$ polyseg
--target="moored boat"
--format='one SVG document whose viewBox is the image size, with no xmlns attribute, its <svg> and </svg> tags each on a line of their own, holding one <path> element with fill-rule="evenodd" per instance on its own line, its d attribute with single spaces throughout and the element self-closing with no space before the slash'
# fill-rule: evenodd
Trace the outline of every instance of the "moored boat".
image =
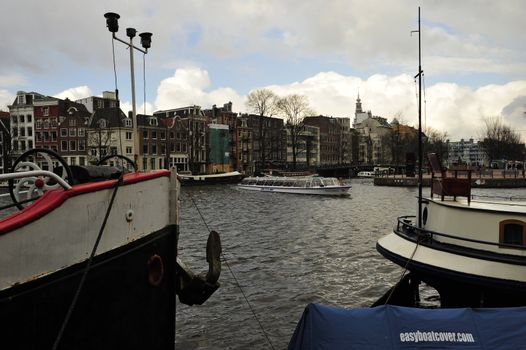
<svg viewBox="0 0 526 350">
<path fill-rule="evenodd" d="M 220 184 L 234 184 L 239 182 L 243 179 L 244 175 L 237 171 L 233 171 L 235 172 L 231 172 L 212 174 L 195 175 L 187 174 L 179 174 L 179 178 L 182 185 L 197 185 Z"/>
<path fill-rule="evenodd" d="M 269 192 L 288 193 L 300 194 L 321 195 L 344 196 L 349 194 L 350 184 L 343 184 L 336 178 L 312 176 L 305 177 L 250 177 L 243 179 L 241 183 L 237 185 L 240 189 Z"/>
<path fill-rule="evenodd" d="M 139 349 L 160 349 L 173 348 L 175 341 L 175 299 L 177 293 L 181 301 L 191 304 L 202 303 L 218 287 L 220 242 L 216 233 L 211 233 L 207 250 L 211 267 L 206 281 L 187 270 L 177 256 L 178 236 L 178 203 L 179 187 L 176 171 L 160 170 L 147 173 L 127 172 L 119 168 L 106 166 L 69 166 L 57 153 L 44 149 L 38 149 L 25 152 L 15 162 L 11 173 L 0 175 L 0 179 L 9 181 L 12 204 L 2 208 L 17 207 L 19 211 L 0 219 L 0 324 L 5 344 L 14 349 L 103 349 L 116 348 Z"/>
<path fill-rule="evenodd" d="M 375 175 L 375 173 L 370 171 L 360 171 L 359 173 L 358 171 L 357 177 L 366 178 L 373 178 Z"/>
<path fill-rule="evenodd" d="M 498 307 L 503 306 L 526 306 L 526 200 L 513 201 L 496 198 L 471 198 L 470 181 L 468 176 L 462 177 L 442 177 L 433 179 L 430 197 L 422 199 L 420 226 L 418 218 L 406 216 L 400 218 L 392 233 L 378 240 L 377 249 L 384 257 L 408 269 L 415 281 L 423 281 L 437 290 L 440 296 L 442 306 Z M 437 165 L 430 154 L 431 164 L 436 172 Z"/>
</svg>

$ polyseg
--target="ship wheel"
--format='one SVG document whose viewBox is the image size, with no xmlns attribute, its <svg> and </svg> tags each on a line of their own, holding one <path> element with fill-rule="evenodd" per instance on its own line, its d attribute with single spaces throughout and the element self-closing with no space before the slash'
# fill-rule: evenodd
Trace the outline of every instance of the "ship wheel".
<svg viewBox="0 0 526 350">
<path fill-rule="evenodd" d="M 123 160 L 129 165 L 131 165 L 135 173 L 136 171 L 137 173 L 138 169 L 136 164 L 134 161 L 127 157 L 122 155 L 114 154 L 116 155 L 109 155 L 101 159 L 97 164 L 97 166 L 103 165 L 104 163 L 110 159 L 112 159 L 114 158 Z M 126 168 L 127 169 L 129 169 L 128 165 Z"/>
<path fill-rule="evenodd" d="M 63 158 L 54 151 L 47 149 L 36 148 L 25 152 L 17 158 L 12 167 L 11 173 L 26 171 L 41 170 L 46 170 L 51 171 L 70 183 L 72 183 L 73 178 L 71 169 Z M 8 181 L 10 195 L 17 208 L 21 210 L 25 207 L 23 204 L 34 200 L 41 196 L 46 190 L 56 189 L 62 186 L 51 177 L 47 176 L 29 176 L 19 179 L 16 183 L 13 179 Z M 60 163 L 58 167 L 53 167 L 56 162 Z M 37 158 L 42 167 L 37 164 Z"/>
</svg>

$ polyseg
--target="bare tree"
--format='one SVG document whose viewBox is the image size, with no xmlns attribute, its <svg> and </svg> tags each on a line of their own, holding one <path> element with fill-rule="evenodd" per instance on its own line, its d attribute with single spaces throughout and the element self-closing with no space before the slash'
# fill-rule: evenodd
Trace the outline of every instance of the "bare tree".
<svg viewBox="0 0 526 350">
<path fill-rule="evenodd" d="M 272 91 L 268 89 L 259 89 L 253 91 L 249 93 L 246 105 L 251 112 L 260 116 L 264 116 L 271 117 L 278 112 L 277 103 L 279 99 L 277 95 Z"/>
<path fill-rule="evenodd" d="M 292 94 L 280 99 L 277 104 L 280 115 L 285 118 L 286 122 L 285 126 L 288 132 L 290 139 L 290 144 L 292 151 L 292 157 L 293 169 L 296 170 L 296 161 L 298 153 L 298 143 L 300 135 L 304 128 L 303 121 L 306 116 L 316 114 L 309 106 L 308 98 L 303 95 Z"/>
<path fill-rule="evenodd" d="M 272 152 L 273 141 L 267 146 L 268 139 L 267 134 L 270 131 L 264 127 L 264 117 L 271 117 L 277 113 L 277 103 L 279 99 L 277 95 L 273 91 L 266 89 L 258 89 L 249 93 L 246 105 L 251 112 L 259 116 L 258 125 L 258 139 L 259 161 L 256 165 L 256 173 L 258 173 L 265 169 L 266 163 L 268 158 Z"/>
<path fill-rule="evenodd" d="M 524 145 L 521 145 L 521 137 L 518 132 L 511 130 L 511 128 L 503 122 L 501 117 L 491 117 L 483 119 L 485 126 L 482 133 L 483 144 L 490 162 L 497 159 L 518 160 L 523 158 Z"/>
<path fill-rule="evenodd" d="M 105 122 L 102 118 L 95 123 L 91 127 L 88 132 L 88 148 L 90 149 L 90 153 L 88 155 L 88 161 L 93 164 L 95 164 L 101 160 L 105 156 L 109 154 L 109 149 L 111 142 L 112 130 L 106 126 Z M 91 153 L 92 149 L 95 152 Z"/>
<path fill-rule="evenodd" d="M 447 132 L 442 132 L 430 127 L 426 127 L 423 132 L 423 149 L 424 159 L 427 159 L 427 154 L 432 152 L 438 154 L 441 160 L 444 161 L 448 158 L 448 149 L 447 142 L 448 136 Z"/>
</svg>

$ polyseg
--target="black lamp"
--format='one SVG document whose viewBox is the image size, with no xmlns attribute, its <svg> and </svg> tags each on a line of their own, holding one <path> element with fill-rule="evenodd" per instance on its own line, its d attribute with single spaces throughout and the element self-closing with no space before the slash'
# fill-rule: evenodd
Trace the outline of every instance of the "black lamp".
<svg viewBox="0 0 526 350">
<path fill-rule="evenodd" d="M 136 36 L 137 30 L 133 28 L 127 28 L 126 30 L 126 34 L 130 39 Z"/>
<path fill-rule="evenodd" d="M 108 30 L 113 33 L 119 32 L 118 31 L 119 28 L 118 23 L 118 19 L 121 17 L 117 13 L 109 12 L 104 15 L 105 19 L 106 17 L 106 22 Z"/>
<path fill-rule="evenodd" d="M 141 37 L 141 44 L 144 49 L 149 49 L 151 46 L 151 41 L 152 33 L 146 32 L 144 32 L 138 35 Z"/>
</svg>

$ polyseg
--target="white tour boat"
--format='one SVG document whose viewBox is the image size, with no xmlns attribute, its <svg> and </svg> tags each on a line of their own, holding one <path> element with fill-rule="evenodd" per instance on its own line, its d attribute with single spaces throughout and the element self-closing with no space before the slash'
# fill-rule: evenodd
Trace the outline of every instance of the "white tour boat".
<svg viewBox="0 0 526 350">
<path fill-rule="evenodd" d="M 420 217 L 400 217 L 394 231 L 377 241 L 377 250 L 386 258 L 408 269 L 411 273 L 413 282 L 423 281 L 437 290 L 443 307 L 477 307 L 526 306 L 526 201 L 482 200 L 471 198 L 471 181 L 468 169 L 463 176 L 448 177 L 447 172 L 441 169 L 438 157 L 430 153 L 429 158 L 433 173 L 431 196 L 422 200 Z"/>
<path fill-rule="evenodd" d="M 341 196 L 349 194 L 350 184 L 342 184 L 337 178 L 327 177 L 308 176 L 306 177 L 249 177 L 242 180 L 242 182 L 237 186 L 242 189 L 259 191 L 302 194 L 325 195 Z"/>
</svg>

